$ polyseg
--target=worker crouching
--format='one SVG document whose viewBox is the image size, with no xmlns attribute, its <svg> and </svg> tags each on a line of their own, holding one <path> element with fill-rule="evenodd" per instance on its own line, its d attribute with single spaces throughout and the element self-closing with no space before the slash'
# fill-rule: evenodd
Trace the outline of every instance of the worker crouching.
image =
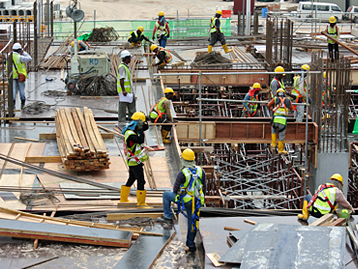
<svg viewBox="0 0 358 269">
<path fill-rule="evenodd" d="M 131 118 L 133 121 L 124 127 L 122 133 L 125 137 L 124 142 L 124 149 L 126 157 L 126 161 L 129 168 L 129 177 L 126 184 L 121 186 L 120 202 L 129 202 L 128 198 L 131 187 L 137 179 L 137 205 L 146 205 L 145 201 L 146 197 L 146 190 L 144 190 L 145 181 L 143 169 L 144 163 L 148 158 L 146 151 L 142 144 L 144 143 L 145 136 L 144 135 L 144 131 L 148 130 L 148 124 L 145 117 L 144 113 L 140 112 L 135 112 Z"/>
<path fill-rule="evenodd" d="M 151 122 L 156 123 L 171 123 L 174 121 L 173 120 L 170 109 L 170 103 L 173 98 L 174 92 L 172 88 L 166 88 L 164 92 L 165 96 L 166 97 L 163 97 L 151 108 L 150 117 Z M 172 125 L 162 125 L 161 128 L 162 139 L 163 143 L 167 144 L 171 142 L 169 139 L 168 134 L 172 127 Z"/>
<path fill-rule="evenodd" d="M 298 219 L 305 221 L 307 221 L 310 215 L 319 218 L 326 214 L 334 212 L 337 208 L 338 204 L 344 208 L 350 210 L 354 215 L 355 211 L 346 199 L 343 193 L 343 177 L 337 173 L 332 175 L 330 179 L 332 181 L 329 183 L 321 184 L 318 188 L 314 196 L 308 194 L 305 198 L 303 203 L 302 214 L 298 214 Z"/>
<path fill-rule="evenodd" d="M 172 55 L 170 54 L 169 50 L 165 49 L 154 44 L 150 46 L 150 48 L 153 53 L 154 51 L 154 57 L 158 58 L 159 61 L 156 63 L 151 64 L 154 66 L 162 67 L 170 63 L 172 59 Z"/>
<path fill-rule="evenodd" d="M 244 102 L 243 104 L 244 108 L 243 110 L 242 117 L 260 117 L 258 109 L 259 108 L 259 104 L 257 103 Z M 244 101 L 258 101 L 258 93 L 259 93 L 261 89 L 261 85 L 258 83 L 254 83 L 251 90 L 245 95 Z"/>
<path fill-rule="evenodd" d="M 131 47 L 140 47 L 143 40 L 145 40 L 148 42 L 153 43 L 143 34 L 144 30 L 144 27 L 140 26 L 137 29 L 137 31 L 132 31 L 129 36 L 128 41 L 131 45 Z"/>
<path fill-rule="evenodd" d="M 274 112 L 271 122 L 271 127 L 272 125 L 271 131 L 272 135 L 271 150 L 273 154 L 275 150 L 277 134 L 277 132 L 279 137 L 278 146 L 278 154 L 287 154 L 287 151 L 284 150 L 284 142 L 287 124 L 287 117 L 288 111 L 292 108 L 292 104 L 289 98 L 285 97 L 285 91 L 281 88 L 276 91 L 276 96 L 268 104 L 268 108 Z"/>
<path fill-rule="evenodd" d="M 173 188 L 173 192 L 167 191 L 163 193 L 163 204 L 164 216 L 157 219 L 158 222 L 167 223 L 173 223 L 173 213 L 171 210 L 171 202 L 177 203 L 179 212 L 182 212 L 188 220 L 188 228 L 186 244 L 185 248 L 187 252 L 195 252 L 196 248 L 194 240 L 199 226 L 200 207 L 204 205 L 204 196 L 206 189 L 206 176 L 204 170 L 200 167 L 195 165 L 195 154 L 190 148 L 183 150 L 181 163 L 182 167 L 181 171 L 177 174 L 175 183 Z"/>
</svg>

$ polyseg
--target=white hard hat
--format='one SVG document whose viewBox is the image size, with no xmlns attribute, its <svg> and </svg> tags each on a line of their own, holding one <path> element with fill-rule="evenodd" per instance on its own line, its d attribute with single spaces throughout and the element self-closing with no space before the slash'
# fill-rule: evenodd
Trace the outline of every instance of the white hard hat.
<svg viewBox="0 0 358 269">
<path fill-rule="evenodd" d="M 20 43 L 14 43 L 12 48 L 14 49 L 12 50 L 17 50 L 22 49 L 22 47 Z"/>
<path fill-rule="evenodd" d="M 127 50 L 123 50 L 120 55 L 121 58 L 123 59 L 127 57 L 131 57 L 131 53 Z"/>
</svg>

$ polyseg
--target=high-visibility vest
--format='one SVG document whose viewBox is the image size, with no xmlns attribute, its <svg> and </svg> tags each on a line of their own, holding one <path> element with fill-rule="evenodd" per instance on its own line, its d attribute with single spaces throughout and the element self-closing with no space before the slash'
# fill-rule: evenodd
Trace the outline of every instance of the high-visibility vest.
<svg viewBox="0 0 358 269">
<path fill-rule="evenodd" d="M 247 104 L 250 110 L 255 112 L 252 115 L 248 114 L 249 117 L 251 117 L 255 115 L 257 110 L 258 104 L 256 103 L 249 103 Z M 256 96 L 258 95 L 254 95 L 250 97 L 250 101 L 257 101 Z M 245 106 L 244 109 L 245 112 L 247 110 Z"/>
<path fill-rule="evenodd" d="M 333 28 L 329 25 L 327 25 L 327 33 L 331 36 L 335 38 L 339 37 L 338 36 L 338 27 L 336 24 Z M 332 44 L 335 42 L 330 39 L 327 39 L 328 41 L 328 43 Z"/>
<path fill-rule="evenodd" d="M 296 75 L 294 78 L 294 83 L 293 85 L 294 87 L 292 91 L 292 95 L 296 96 L 295 103 L 298 103 L 299 98 L 302 98 L 303 101 L 305 101 L 305 99 L 301 94 L 299 90 L 298 80 L 302 77 L 300 75 Z M 306 93 L 306 88 L 307 86 L 306 81 L 304 81 L 304 90 Z M 295 105 L 294 104 L 293 109 L 296 110 L 297 105 Z"/>
<path fill-rule="evenodd" d="M 134 143 L 131 147 L 127 147 L 127 141 L 130 135 L 138 135 L 132 130 L 128 129 L 125 133 L 124 147 L 125 149 L 126 157 L 126 161 L 129 167 L 130 166 L 135 166 L 146 161 L 149 157 L 146 155 L 144 147 L 137 143 Z"/>
<path fill-rule="evenodd" d="M 167 22 L 165 22 L 162 26 L 159 22 L 158 20 L 155 25 L 155 26 L 157 30 L 158 33 L 159 31 L 159 35 L 162 35 L 167 36 L 168 34 L 166 26 Z"/>
<path fill-rule="evenodd" d="M 279 123 L 285 125 L 286 125 L 287 119 L 288 110 L 284 102 L 285 100 L 285 98 L 279 97 L 274 97 L 276 106 L 273 110 L 274 112 L 274 118 L 273 122 L 275 123 Z M 277 99 L 278 98 L 280 99 Z"/>
<path fill-rule="evenodd" d="M 129 35 L 128 39 L 131 39 L 133 32 L 136 38 L 141 37 L 139 36 L 138 35 L 137 31 L 131 31 Z"/>
<path fill-rule="evenodd" d="M 210 29 L 210 33 L 214 33 L 217 32 L 216 25 L 216 20 L 219 20 L 219 26 L 220 24 L 219 29 L 221 33 L 221 23 L 220 19 L 216 17 L 212 17 L 211 22 Z"/>
<path fill-rule="evenodd" d="M 155 120 L 155 124 L 157 122 L 159 118 L 160 118 L 166 113 L 166 109 L 163 107 L 163 103 L 167 100 L 169 100 L 165 97 L 163 97 L 151 108 L 150 117 Z"/>
<path fill-rule="evenodd" d="M 127 65 L 123 63 L 121 63 L 118 69 L 122 67 L 124 67 L 124 68 L 126 72 L 126 77 L 124 79 L 124 86 L 125 90 L 127 93 L 131 93 L 132 91 L 132 82 L 131 78 L 130 71 Z M 122 92 L 122 88 L 120 84 L 120 75 L 118 71 L 117 84 L 117 92 L 120 93 Z"/>
<path fill-rule="evenodd" d="M 27 75 L 26 66 L 25 68 L 25 63 L 21 62 L 21 55 L 16 53 L 13 53 L 13 65 L 16 65 L 17 68 L 17 72 L 14 66 L 13 67 L 13 79 L 18 78 L 18 73 L 20 73 L 24 74 L 26 78 L 28 77 Z"/>
<path fill-rule="evenodd" d="M 276 77 L 274 77 L 270 84 L 271 96 L 271 98 L 274 98 L 272 87 L 272 83 L 275 81 L 277 81 L 279 83 L 280 87 L 281 88 L 285 90 L 285 86 L 283 82 L 278 80 Z"/>
<path fill-rule="evenodd" d="M 201 167 L 197 166 L 193 169 L 187 168 L 182 169 L 182 173 L 184 174 L 186 180 L 184 184 L 182 184 L 181 189 L 185 189 L 186 190 L 186 194 L 185 195 L 182 199 L 183 199 L 184 203 L 186 203 L 190 201 L 195 197 L 199 198 L 201 201 L 202 206 L 204 203 L 204 194 L 202 190 L 203 185 L 202 184 L 202 174 L 203 172 Z"/>
<path fill-rule="evenodd" d="M 333 211 L 336 205 L 336 198 L 335 200 L 336 192 L 336 188 L 333 184 L 327 183 L 319 186 L 317 191 L 315 195 L 311 200 L 308 205 L 308 209 L 312 212 L 313 208 L 317 209 L 322 215 L 324 215 Z"/>
<path fill-rule="evenodd" d="M 166 49 L 158 46 L 159 50 L 158 48 L 157 55 L 158 55 L 160 51 L 166 52 L 165 53 L 165 60 L 167 64 L 171 62 L 172 58 L 172 56 L 169 51 L 169 50 Z"/>
</svg>

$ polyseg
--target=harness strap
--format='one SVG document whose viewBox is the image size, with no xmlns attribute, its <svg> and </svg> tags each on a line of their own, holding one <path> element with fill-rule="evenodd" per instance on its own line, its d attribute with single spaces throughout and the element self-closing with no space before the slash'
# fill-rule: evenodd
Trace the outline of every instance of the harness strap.
<svg viewBox="0 0 358 269">
<path fill-rule="evenodd" d="M 123 143 L 123 144 L 125 152 L 126 153 L 128 152 L 135 160 L 138 164 L 141 164 L 142 163 L 139 159 L 134 153 L 133 155 L 133 152 L 129 149 L 128 148 L 124 140 Z"/>
<path fill-rule="evenodd" d="M 324 202 L 327 202 L 332 210 L 335 208 L 330 201 L 327 196 L 324 192 L 324 190 L 329 188 L 333 188 L 335 186 L 327 186 L 326 184 L 322 184 L 321 187 L 312 198 L 308 204 L 307 207 L 307 209 L 313 205 L 315 201 L 319 198 L 318 195 L 322 192 L 326 201 Z"/>
</svg>

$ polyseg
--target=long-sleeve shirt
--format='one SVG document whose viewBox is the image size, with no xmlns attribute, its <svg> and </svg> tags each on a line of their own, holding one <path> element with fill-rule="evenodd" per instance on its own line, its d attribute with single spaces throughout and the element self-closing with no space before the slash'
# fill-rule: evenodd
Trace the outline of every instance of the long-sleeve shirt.
<svg viewBox="0 0 358 269">
<path fill-rule="evenodd" d="M 251 90 L 246 94 L 244 99 L 245 101 L 249 101 L 251 100 L 251 96 L 254 96 L 255 99 L 258 100 L 258 95 L 256 94 L 250 95 L 250 91 L 253 91 L 253 89 Z M 250 104 L 245 102 L 244 101 L 243 105 L 248 111 L 249 109 L 248 104 Z"/>
<path fill-rule="evenodd" d="M 137 32 L 138 38 L 136 35 L 134 31 L 132 31 L 132 32 L 129 39 L 128 40 L 129 42 L 133 42 L 135 43 L 139 41 L 142 41 L 143 39 L 147 41 L 147 42 L 151 42 L 150 41 L 145 35 L 141 33 L 139 36 Z"/>
<path fill-rule="evenodd" d="M 170 30 L 168 22 L 165 22 L 165 27 L 167 34 L 168 38 L 170 35 Z M 158 24 L 156 23 L 154 28 L 153 30 L 153 34 L 152 38 L 154 39 L 156 31 L 158 30 L 156 26 Z M 160 23 L 159 20 L 158 23 Z"/>
<path fill-rule="evenodd" d="M 166 114 L 169 121 L 173 122 L 173 118 L 171 112 L 171 108 L 170 110 L 171 106 L 170 105 L 171 103 L 169 99 L 168 99 L 164 101 L 162 105 L 165 110 L 166 110 Z"/>
<path fill-rule="evenodd" d="M 182 171 L 179 171 L 177 175 L 176 180 L 173 187 L 173 192 L 177 194 L 180 189 L 181 185 L 185 183 L 186 179 Z M 205 194 L 206 190 L 206 185 L 207 187 L 206 180 L 206 175 L 204 169 L 202 169 L 202 183 L 203 187 L 202 188 L 203 193 Z"/>
<path fill-rule="evenodd" d="M 335 188 L 336 194 L 335 198 L 337 203 L 344 208 L 347 209 L 354 211 L 351 205 L 346 199 L 343 193 L 337 188 Z"/>
<path fill-rule="evenodd" d="M 131 147 L 135 144 L 140 144 L 144 143 L 145 139 L 144 135 L 144 131 L 148 130 L 148 124 L 149 123 L 145 122 L 143 124 L 143 129 L 140 129 L 138 130 L 136 135 L 134 134 L 130 135 L 127 140 L 126 145 L 127 147 Z"/>
<path fill-rule="evenodd" d="M 273 98 L 267 105 L 270 110 L 271 110 L 277 105 L 277 101 L 275 104 L 275 100 L 277 100 L 278 99 L 279 102 L 281 101 L 278 98 L 275 98 Z M 291 109 L 292 108 L 292 104 L 289 98 L 285 97 L 284 98 L 284 103 L 287 109 Z"/>
<path fill-rule="evenodd" d="M 166 63 L 165 58 L 166 55 L 164 51 L 159 51 L 157 55 L 157 57 L 159 60 L 159 62 L 155 64 L 158 65 L 159 65 L 163 63 Z"/>
<path fill-rule="evenodd" d="M 22 54 L 20 54 L 20 60 L 22 63 L 26 63 L 31 61 L 32 59 L 32 57 L 25 51 L 23 51 Z M 19 54 L 19 53 L 18 53 L 14 51 L 13 50 L 13 54 Z"/>
<path fill-rule="evenodd" d="M 304 99 L 308 98 L 307 97 L 307 92 L 305 90 L 305 86 L 307 86 L 305 82 L 305 79 L 301 77 L 297 79 L 298 90 Z"/>
</svg>

